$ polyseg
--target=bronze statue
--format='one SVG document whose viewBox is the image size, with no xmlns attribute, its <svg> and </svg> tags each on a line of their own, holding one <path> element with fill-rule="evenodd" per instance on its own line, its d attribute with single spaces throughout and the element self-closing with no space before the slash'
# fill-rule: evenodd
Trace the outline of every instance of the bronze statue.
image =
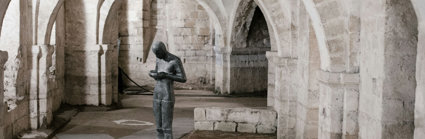
<svg viewBox="0 0 425 139">
<path fill-rule="evenodd" d="M 173 113 L 175 99 L 174 95 L 173 82 L 175 81 L 184 83 L 186 81 L 186 77 L 184 69 L 181 60 L 176 56 L 168 52 L 163 42 L 156 42 L 153 44 L 152 51 L 157 56 L 156 62 L 156 66 L 155 70 L 150 71 L 149 76 L 155 79 L 157 82 L 154 89 L 153 104 L 153 110 L 156 124 L 157 128 L 157 139 L 173 139 L 172 129 Z"/>
</svg>

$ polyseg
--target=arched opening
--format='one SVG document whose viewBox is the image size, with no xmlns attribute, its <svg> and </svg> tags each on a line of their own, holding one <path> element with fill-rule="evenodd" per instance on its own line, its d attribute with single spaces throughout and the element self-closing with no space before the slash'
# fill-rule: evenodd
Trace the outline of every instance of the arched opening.
<svg viewBox="0 0 425 139">
<path fill-rule="evenodd" d="M 237 34 L 237 37 L 231 39 L 235 39 L 237 40 L 232 40 L 233 44 L 232 52 L 230 56 L 230 61 L 231 71 L 230 76 L 231 78 L 230 83 L 230 87 L 231 93 L 237 94 L 244 93 L 257 93 L 265 96 L 267 94 L 268 66 L 266 55 L 266 52 L 271 50 L 270 37 L 266 21 L 264 16 L 260 8 L 257 6 L 252 9 L 253 10 L 249 9 L 245 12 L 247 17 L 244 22 L 244 16 L 235 18 L 240 18 L 241 22 L 236 22 L 243 24 L 236 26 L 235 30 Z"/>
</svg>

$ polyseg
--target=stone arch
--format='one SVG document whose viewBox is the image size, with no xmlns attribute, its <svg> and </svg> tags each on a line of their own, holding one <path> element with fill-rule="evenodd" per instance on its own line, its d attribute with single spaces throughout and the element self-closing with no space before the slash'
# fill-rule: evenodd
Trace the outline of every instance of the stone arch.
<svg viewBox="0 0 425 139">
<path fill-rule="evenodd" d="M 215 33 L 219 35 L 219 37 L 215 39 L 218 40 L 218 47 L 223 47 L 227 44 L 226 41 L 225 33 L 226 23 L 226 15 L 223 15 L 223 13 L 216 9 L 219 9 L 217 5 L 210 3 L 213 1 L 209 0 L 197 0 L 200 5 L 202 6 L 209 16 L 210 20 L 210 23 L 211 21 L 215 31 Z"/>
<path fill-rule="evenodd" d="M 354 73 L 358 72 L 359 65 L 358 62 L 358 54 L 360 27 L 359 25 L 360 21 L 360 5 L 358 1 L 340 1 L 326 0 L 322 1 L 306 0 L 302 0 L 312 20 L 318 39 L 322 56 L 321 55 L 322 63 L 322 68 L 324 71 L 337 72 L 345 72 Z M 346 53 L 346 51 L 354 51 L 351 53 Z"/>
<path fill-rule="evenodd" d="M 4 67 L 4 94 L 4 99 L 0 99 L 2 103 L 7 103 L 5 108 L 8 112 L 4 114 L 8 117 L 13 116 L 3 122 L 4 126 L 16 126 L 16 121 L 20 119 L 29 120 L 28 114 L 17 112 L 28 108 L 28 98 L 24 97 L 26 94 L 28 82 L 27 78 L 27 57 L 28 51 L 32 42 L 31 35 L 31 19 L 29 18 L 31 13 L 29 1 L 9 0 L 0 2 L 2 7 L 5 6 L 5 10 L 3 7 L 0 11 L 2 23 L 1 27 L 0 49 L 7 52 L 9 56 Z M 11 138 L 11 134 L 15 135 L 20 131 L 28 128 L 28 125 L 23 125 L 14 130 L 7 129 L 6 134 L 10 134 L 7 138 Z"/>
<path fill-rule="evenodd" d="M 228 40 L 228 45 L 226 46 L 230 51 L 229 55 L 230 59 L 229 63 L 230 85 L 230 93 L 256 93 L 265 94 L 267 89 L 268 73 L 268 62 L 266 56 L 266 52 L 271 50 L 269 26 L 263 12 L 261 10 L 257 5 L 254 0 L 243 0 L 236 3 L 229 16 Z M 256 37 L 261 38 L 261 41 L 254 41 Z M 252 32 L 257 32 L 255 36 Z"/>
<path fill-rule="evenodd" d="M 147 61 L 148 56 L 151 49 L 151 44 L 153 43 L 157 30 L 155 27 L 157 24 L 154 20 L 152 16 L 153 12 L 153 0 L 147 0 L 143 1 L 143 8 L 144 12 L 146 12 L 148 16 L 144 16 L 143 19 L 149 21 L 149 26 L 145 26 L 143 27 L 144 29 L 143 33 L 145 37 L 142 39 L 144 40 L 143 47 L 143 63 L 146 63 Z"/>
<path fill-rule="evenodd" d="M 0 3 L 0 37 L 1 35 L 1 31 L 4 17 L 8 8 L 9 4 L 11 0 L 5 0 L 1 2 Z"/>
<path fill-rule="evenodd" d="M 4 93 L 5 97 L 5 100 L 8 100 L 9 106 L 9 110 L 15 109 L 16 105 L 16 101 L 17 96 L 24 94 L 22 90 L 17 88 L 15 84 L 19 84 L 22 82 L 17 80 L 17 76 L 21 77 L 23 70 L 24 65 L 25 51 L 23 51 L 24 47 L 20 46 L 21 42 L 19 38 L 21 38 L 21 30 L 16 28 L 21 26 L 21 11 L 20 7 L 21 3 L 15 0 L 10 2 L 8 7 L 4 14 L 3 18 L 4 22 L 2 24 L 2 28 L 0 34 L 4 34 L 0 38 L 0 49 L 8 52 L 9 58 L 5 65 L 4 79 L 5 79 L 4 83 L 5 89 Z M 16 68 L 17 70 L 13 70 Z"/>
<path fill-rule="evenodd" d="M 116 40 L 118 36 L 118 30 L 117 11 L 119 7 L 120 2 L 118 2 L 114 0 L 101 0 L 103 1 L 99 1 L 98 20 L 97 28 L 98 32 L 97 37 L 97 44 L 112 44 L 117 41 Z"/>
<path fill-rule="evenodd" d="M 246 44 L 246 39 L 250 28 L 250 24 L 251 24 L 255 9 L 257 6 L 254 0 L 240 0 L 236 2 L 235 6 L 229 16 L 229 26 L 227 40 L 229 40 L 227 46 L 227 47 L 234 48 L 243 48 L 247 46 L 238 46 L 238 44 L 244 45 L 245 42 Z"/>
<path fill-rule="evenodd" d="M 46 30 L 45 35 L 44 44 L 49 44 L 51 42 L 52 30 L 56 21 L 56 18 L 60 9 L 62 8 L 64 4 L 64 0 L 58 0 L 56 6 L 52 6 L 43 8 L 44 9 L 55 7 L 53 9 L 49 10 L 46 11 L 51 13 L 48 21 Z"/>
<path fill-rule="evenodd" d="M 4 130 L 4 122 L 6 110 L 6 106 L 4 104 L 3 100 L 4 96 L 4 92 L 2 91 L 0 91 L 0 131 L 0 138 L 6 138 L 7 135 L 4 135 L 5 131 Z M 0 2 L 0 38 L 2 34 L 1 33 L 3 21 L 5 15 L 9 5 L 10 1 L 11 0 L 7 0 Z M 0 65 L 1 66 L 3 67 L 4 63 L 7 61 L 7 53 L 1 51 Z M 4 90 L 4 86 L 3 82 L 4 78 L 3 73 L 2 71 L 0 74 L 1 81 L 0 79 L 0 90 Z"/>
<path fill-rule="evenodd" d="M 329 52 L 327 48 L 327 44 L 325 32 L 320 16 L 312 0 L 303 0 L 303 3 L 308 14 L 315 33 L 316 35 L 319 47 L 321 63 L 321 69 L 324 70 L 329 70 L 330 65 L 330 61 Z"/>
<path fill-rule="evenodd" d="M 29 91 L 30 102 L 29 109 L 34 112 L 30 113 L 30 125 L 32 129 L 36 129 L 44 125 L 48 125 L 53 118 L 53 113 L 59 106 L 52 107 L 53 103 L 61 103 L 61 99 L 55 99 L 52 97 L 60 96 L 60 93 L 54 92 L 55 84 L 56 83 L 53 79 L 49 78 L 49 69 L 56 68 L 56 55 L 54 55 L 58 50 L 64 48 L 58 48 L 58 45 L 55 45 L 56 41 L 56 32 L 53 32 L 53 28 L 58 27 L 64 27 L 63 24 L 57 24 L 56 20 L 60 10 L 64 7 L 64 0 L 45 1 L 39 0 L 35 2 L 33 14 L 34 18 L 33 22 L 34 26 L 33 38 L 31 55 L 31 63 L 27 64 L 31 66 L 30 77 L 31 79 Z M 50 39 L 53 35 L 54 39 Z M 55 72 L 59 73 L 62 71 L 57 71 Z"/>
<path fill-rule="evenodd" d="M 277 48 L 277 56 L 281 57 L 292 58 L 298 57 L 295 51 L 296 47 L 294 44 L 296 44 L 292 34 L 294 30 L 297 25 L 293 23 L 293 19 L 291 19 L 291 15 L 293 11 L 294 11 L 299 7 L 295 8 L 291 8 L 290 5 L 293 4 L 286 0 L 278 1 L 255 0 L 264 14 L 268 23 L 272 26 L 271 35 L 272 39 L 271 40 L 275 39 L 274 43 Z"/>
</svg>

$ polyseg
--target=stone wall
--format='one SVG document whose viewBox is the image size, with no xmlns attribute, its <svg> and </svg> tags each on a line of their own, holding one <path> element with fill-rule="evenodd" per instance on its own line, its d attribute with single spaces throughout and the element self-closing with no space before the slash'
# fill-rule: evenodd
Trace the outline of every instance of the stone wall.
<svg viewBox="0 0 425 139">
<path fill-rule="evenodd" d="M 233 132 L 255 133 L 264 134 L 272 134 L 276 132 L 276 120 L 277 116 L 276 112 L 272 110 L 251 108 L 225 108 L 211 107 L 209 108 L 195 108 L 194 113 L 194 126 L 195 130 L 203 130 Z"/>
<path fill-rule="evenodd" d="M 30 48 L 32 44 L 31 21 L 31 10 L 30 1 L 20 1 L 14 0 L 10 2 L 5 14 L 0 36 L 0 50 L 8 52 L 8 58 L 3 67 L 4 69 L 4 82 L 1 83 L 4 84 L 4 104 L 6 104 L 4 108 L 7 112 L 3 113 L 3 132 L 6 138 L 12 138 L 20 132 L 29 128 L 29 99 L 28 95 L 29 79 L 29 69 L 28 55 L 30 52 Z M 2 60 L 6 57 L 2 56 Z"/>
<path fill-rule="evenodd" d="M 360 71 L 361 76 L 359 125 L 360 127 L 360 138 L 413 138 L 414 122 L 413 124 L 414 112 L 415 90 L 416 85 L 415 76 L 415 66 L 417 50 L 418 21 L 409 0 L 389 0 L 384 2 L 372 1 L 365 1 L 362 6 L 366 7 L 362 13 L 362 33 L 361 35 L 362 51 Z"/>
<path fill-rule="evenodd" d="M 64 31 L 64 13 L 62 4 L 57 1 L 42 2 L 35 5 L 30 1 L 10 1 L 10 2 L 4 15 L 5 19 L 3 23 L 0 41 L 1 49 L 5 49 L 9 55 L 8 64 L 5 65 L 5 73 L 4 81 L 6 97 L 2 98 L 7 106 L 2 109 L 7 111 L 3 116 L 2 131 L 6 138 L 16 137 L 19 133 L 31 127 L 35 129 L 45 127 L 49 124 L 53 117 L 52 113 L 61 106 L 64 83 L 64 66 L 63 53 L 65 32 Z M 58 18 L 54 18 L 50 21 L 48 17 L 53 15 Z"/>
<path fill-rule="evenodd" d="M 124 1 L 120 12 L 120 36 L 122 41 L 120 49 L 120 65 L 128 75 L 138 83 L 143 85 L 154 86 L 155 81 L 148 76 L 149 71 L 155 69 L 156 56 L 151 52 L 150 47 L 152 41 L 162 41 L 166 43 L 170 52 L 180 57 L 187 73 L 192 73 L 187 75 L 188 81 L 184 84 L 177 83 L 175 87 L 182 88 L 203 89 L 212 90 L 214 81 L 214 58 L 212 46 L 210 44 L 210 26 L 208 16 L 201 6 L 195 1 L 184 0 L 178 1 L 152 0 L 129 0 Z M 136 86 L 124 78 L 124 85 L 129 86 Z"/>
<path fill-rule="evenodd" d="M 176 83 L 176 86 L 186 88 L 213 90 L 214 80 L 214 60 L 213 47 L 210 43 L 210 23 L 209 18 L 206 12 L 196 1 L 190 0 L 175 0 L 169 2 L 167 5 L 167 21 L 166 25 L 168 30 L 168 50 L 181 58 L 187 77 L 187 82 L 183 84 Z"/>
<path fill-rule="evenodd" d="M 98 8 L 98 1 L 72 0 L 74 1 L 65 1 L 66 33 L 65 62 L 65 73 L 66 83 L 65 90 L 65 102 L 70 104 L 79 105 L 109 105 L 117 101 L 117 80 L 118 54 L 117 50 L 118 30 L 118 8 L 120 3 L 116 1 L 111 0 L 103 2 Z"/>
<path fill-rule="evenodd" d="M 148 71 L 154 69 L 156 58 L 149 49 L 152 41 L 164 41 L 171 52 L 181 57 L 188 76 L 188 83 L 175 85 L 180 88 L 215 90 L 222 93 L 254 92 L 268 90 L 268 106 L 272 106 L 276 111 L 275 125 L 278 138 L 412 138 L 415 127 L 415 139 L 424 136 L 423 95 L 423 57 L 422 50 L 424 22 L 415 18 L 422 19 L 424 3 L 412 0 L 413 4 L 408 0 L 363 1 L 351 0 L 338 1 L 334 0 L 237 0 L 233 1 L 209 0 L 124 0 L 120 3 L 116 0 L 65 0 L 65 6 L 61 6 L 62 0 L 43 1 L 5 0 L 0 3 L 0 50 L 7 51 L 8 57 L 4 67 L 4 96 L 0 99 L 5 101 L 0 122 L 1 134 L 4 138 L 9 138 L 30 127 L 34 129 L 47 126 L 62 102 L 78 105 L 107 105 L 117 102 L 117 64 L 139 84 L 153 86 L 155 81 L 147 75 Z M 263 132 L 255 118 L 263 110 L 249 109 L 234 109 L 202 108 L 195 111 L 197 129 L 219 130 L 258 133 Z M 236 115 L 253 118 L 248 120 L 230 119 L 231 115 Z M 261 11 L 265 18 L 259 19 L 256 13 Z M 119 36 L 121 41 L 119 52 L 116 44 Z M 125 86 L 135 86 L 124 78 Z M 227 119 L 219 116 L 214 118 L 214 114 L 227 115 Z M 50 21 L 50 17 L 56 17 L 56 21 Z"/>
<path fill-rule="evenodd" d="M 5 103 L 0 103 L 0 138 L 2 139 L 11 138 L 12 135 L 6 130 L 4 129 L 7 127 L 6 122 L 5 116 L 7 112 L 7 105 L 6 107 Z M 3 67 L 5 62 L 7 61 L 8 57 L 8 56 L 7 52 L 1 51 L 0 54 L 0 66 Z M 0 71 L 0 90 L 5 90 L 4 89 L 4 83 L 3 85 L 4 77 L 4 71 Z M 0 94 L 0 99 L 1 101 L 4 97 L 3 91 Z M 0 27 L 1 29 L 1 25 Z"/>
<path fill-rule="evenodd" d="M 157 12 L 155 12 L 157 4 L 157 0 L 152 1 L 150 0 L 123 0 L 119 14 L 120 21 L 119 24 L 119 34 L 121 42 L 119 53 L 119 66 L 136 82 L 141 85 L 155 86 L 155 81 L 151 79 L 148 75 L 149 71 L 155 69 L 155 57 L 151 51 L 149 50 L 145 54 L 145 49 L 149 49 L 150 43 L 151 39 L 153 39 L 153 35 L 155 34 L 154 30 L 156 27 L 152 19 L 152 15 Z M 135 86 L 134 84 L 124 77 L 123 76 L 122 83 L 126 86 Z M 162 4 L 158 4 L 162 7 L 157 7 L 161 10 L 165 8 Z"/>
</svg>

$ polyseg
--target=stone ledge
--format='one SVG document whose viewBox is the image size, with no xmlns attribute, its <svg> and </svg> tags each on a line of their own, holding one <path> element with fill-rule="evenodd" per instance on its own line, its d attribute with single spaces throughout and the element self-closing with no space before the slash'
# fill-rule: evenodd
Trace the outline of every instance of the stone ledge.
<svg viewBox="0 0 425 139">
<path fill-rule="evenodd" d="M 253 133 L 262 133 L 271 134 L 276 133 L 277 123 L 277 114 L 274 110 L 258 108 L 231 108 L 209 107 L 203 108 L 195 108 L 194 113 L 194 120 L 195 130 L 201 130 L 234 132 Z"/>
</svg>

